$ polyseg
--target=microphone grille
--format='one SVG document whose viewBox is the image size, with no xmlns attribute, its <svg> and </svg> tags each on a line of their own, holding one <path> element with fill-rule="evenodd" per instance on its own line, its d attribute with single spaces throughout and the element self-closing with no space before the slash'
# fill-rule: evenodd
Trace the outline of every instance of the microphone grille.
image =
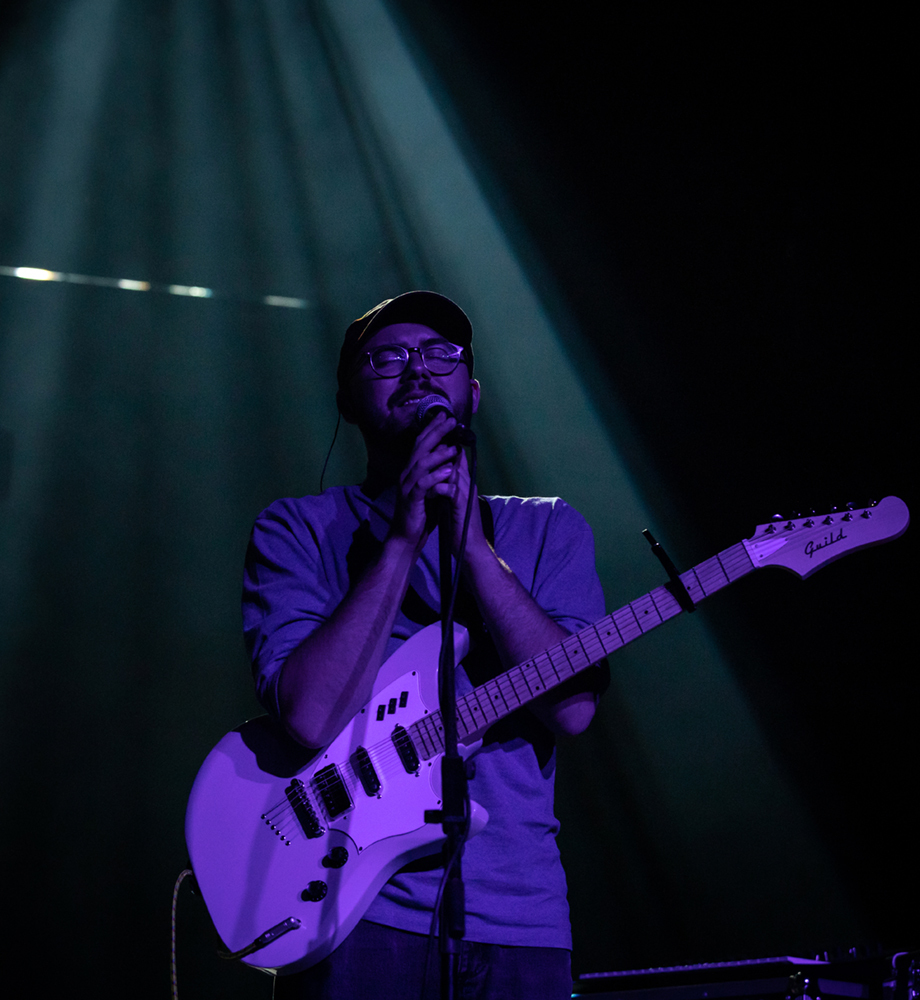
<svg viewBox="0 0 920 1000">
<path fill-rule="evenodd" d="M 452 408 L 450 402 L 443 396 L 436 394 L 431 394 L 418 401 L 416 412 L 416 421 L 420 426 L 424 426 L 426 422 L 426 415 L 429 420 L 437 409 L 442 409 L 452 414 Z M 432 413 L 428 416 L 430 410 Z"/>
</svg>

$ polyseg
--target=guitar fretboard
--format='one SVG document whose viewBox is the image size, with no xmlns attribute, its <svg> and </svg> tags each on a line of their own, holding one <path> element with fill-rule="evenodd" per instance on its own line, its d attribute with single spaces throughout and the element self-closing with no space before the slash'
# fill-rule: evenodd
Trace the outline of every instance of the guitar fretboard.
<svg viewBox="0 0 920 1000">
<path fill-rule="evenodd" d="M 666 621 L 681 613 L 682 607 L 666 586 L 661 586 L 539 654 L 476 688 L 457 701 L 458 739 L 467 741 L 501 719 Z M 680 575 L 680 579 L 695 604 L 753 570 L 754 566 L 743 543 L 738 543 Z M 421 759 L 427 760 L 444 750 L 441 713 L 436 711 L 419 720 L 408 728 Z"/>
</svg>

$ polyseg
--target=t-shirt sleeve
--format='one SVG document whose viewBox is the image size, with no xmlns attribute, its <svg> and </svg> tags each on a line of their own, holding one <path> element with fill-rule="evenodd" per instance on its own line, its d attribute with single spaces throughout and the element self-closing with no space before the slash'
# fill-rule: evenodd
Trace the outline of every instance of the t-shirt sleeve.
<svg viewBox="0 0 920 1000">
<path fill-rule="evenodd" d="M 244 572 L 242 607 L 244 639 L 250 655 L 257 696 L 268 712 L 277 717 L 279 713 L 277 689 L 281 668 L 290 653 L 313 631 L 327 620 L 341 599 L 328 580 L 319 537 L 316 530 L 305 518 L 294 502 L 279 501 L 261 513 L 254 524 L 248 547 Z"/>
<path fill-rule="evenodd" d="M 511 498 L 500 498 L 503 503 L 495 518 L 495 549 L 509 565 L 546 614 L 569 633 L 576 633 L 602 618 L 605 613 L 604 595 L 596 569 L 594 538 L 590 527 L 580 513 L 559 498 L 533 498 L 526 500 Z M 589 671 L 589 686 L 599 691 L 606 686 L 606 664 L 602 671 Z"/>
</svg>

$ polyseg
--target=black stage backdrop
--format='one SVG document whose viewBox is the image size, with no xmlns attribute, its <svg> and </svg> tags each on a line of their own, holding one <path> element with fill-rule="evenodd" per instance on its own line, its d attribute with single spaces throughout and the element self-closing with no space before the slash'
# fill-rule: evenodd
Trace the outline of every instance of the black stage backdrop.
<svg viewBox="0 0 920 1000">
<path fill-rule="evenodd" d="M 332 64 L 350 39 L 332 31 L 328 3 L 6 2 L 0 19 L 0 309 L 3 553 L 4 858 L 14 962 L 31 970 L 37 997 L 95 983 L 96 996 L 163 996 L 167 988 L 170 890 L 184 862 L 183 802 L 200 760 L 224 730 L 257 711 L 238 634 L 238 577 L 251 518 L 277 495 L 313 492 L 333 420 L 329 406 L 339 334 L 351 317 L 394 290 L 425 283 L 476 299 L 417 233 L 406 239 L 414 205 L 386 213 L 386 169 L 368 167 L 374 120 L 358 120 Z M 771 515 L 898 495 L 913 505 L 916 444 L 909 336 L 910 159 L 906 26 L 877 14 L 765 9 L 716 14 L 645 4 L 554 6 L 390 0 L 389 12 L 555 329 L 569 364 L 644 500 L 646 521 L 626 524 L 612 492 L 608 519 L 591 518 L 598 539 L 651 527 L 683 568 L 737 541 Z M 621 660 L 597 725 L 560 752 L 560 844 L 570 875 L 576 969 L 631 968 L 765 955 L 918 946 L 915 795 L 918 682 L 909 634 L 915 546 L 911 530 L 897 542 L 850 557 L 803 583 L 783 573 L 755 574 Z M 268 996 L 267 978 L 219 965 L 200 902 L 183 894 L 179 905 L 180 985 L 188 997 Z M 496 491 L 549 490 L 522 473 L 495 417 L 486 427 L 486 472 Z M 695 663 L 675 634 L 705 628 L 731 694 L 694 689 Z M 652 559 L 638 548 L 602 577 L 611 609 L 638 595 L 631 560 Z M 524 373 L 532 343 L 526 329 L 507 329 Z M 334 481 L 361 475 L 348 441 Z M 57 281 L 20 281 L 19 267 L 49 268 Z M 87 279 L 149 280 L 146 294 Z"/>
</svg>

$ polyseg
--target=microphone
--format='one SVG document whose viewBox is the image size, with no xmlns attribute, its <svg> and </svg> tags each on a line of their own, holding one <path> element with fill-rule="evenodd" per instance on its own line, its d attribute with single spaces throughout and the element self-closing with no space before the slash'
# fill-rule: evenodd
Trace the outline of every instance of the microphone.
<svg viewBox="0 0 920 1000">
<path fill-rule="evenodd" d="M 420 430 L 428 425 L 440 411 L 446 411 L 447 414 L 456 418 L 449 399 L 437 394 L 431 394 L 418 401 L 415 419 Z M 445 437 L 445 441 L 462 445 L 469 445 L 475 443 L 475 434 L 466 426 L 458 421 L 457 426 Z"/>
<path fill-rule="evenodd" d="M 441 410 L 446 411 L 449 415 L 453 416 L 453 411 L 449 400 L 442 396 L 437 394 L 431 394 L 418 401 L 415 418 L 417 423 L 420 428 L 424 428 L 435 416 Z"/>
</svg>

